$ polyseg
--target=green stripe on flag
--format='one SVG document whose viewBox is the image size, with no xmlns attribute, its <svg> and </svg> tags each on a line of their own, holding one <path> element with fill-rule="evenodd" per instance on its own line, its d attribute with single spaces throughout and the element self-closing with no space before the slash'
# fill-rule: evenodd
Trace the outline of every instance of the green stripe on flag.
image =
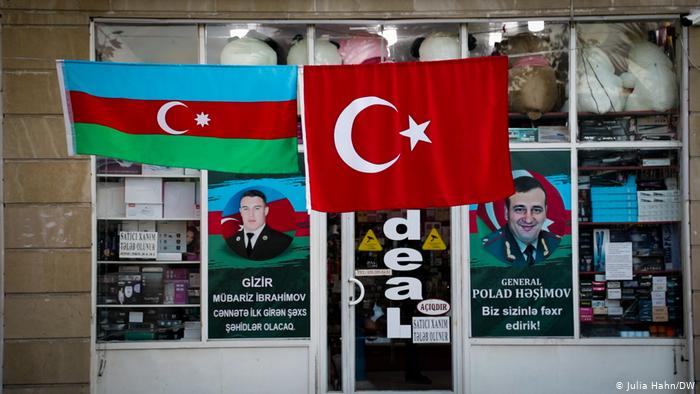
<svg viewBox="0 0 700 394">
<path fill-rule="evenodd" d="M 295 137 L 290 138 L 270 140 L 240 139 L 228 139 L 179 135 L 143 135 L 127 134 L 111 128 L 94 124 L 74 123 L 76 146 L 76 154 L 93 154 L 142 163 L 240 173 L 269 174 L 295 173 L 299 171 L 297 153 L 297 141 Z"/>
</svg>

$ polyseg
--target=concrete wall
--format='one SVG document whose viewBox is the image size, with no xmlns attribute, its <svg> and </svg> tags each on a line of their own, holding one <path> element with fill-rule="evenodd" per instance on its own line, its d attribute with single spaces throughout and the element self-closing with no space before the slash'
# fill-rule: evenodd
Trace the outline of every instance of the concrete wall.
<svg viewBox="0 0 700 394">
<path fill-rule="evenodd" d="M 34 13 L 3 11 L 2 48 L 3 123 L 4 225 L 5 323 L 3 385 L 6 393 L 88 393 L 90 377 L 91 249 L 90 167 L 88 157 L 68 158 L 54 60 L 58 58 L 88 59 L 89 55 L 89 32 L 87 15 L 71 17 L 63 12 Z"/>
<path fill-rule="evenodd" d="M 90 352 L 91 214 L 89 161 L 85 158 L 67 156 L 54 63 L 55 58 L 89 59 L 89 21 L 91 17 L 137 17 L 243 19 L 420 18 L 424 17 L 443 18 L 588 15 L 650 13 L 678 13 L 700 5 L 697 0 L 606 0 L 411 0 L 360 1 L 356 0 L 260 0 L 254 1 L 188 0 L 2 0 L 2 121 L 4 224 L 4 355 L 3 384 L 6 393 L 84 393 L 89 391 Z M 691 180 L 700 173 L 700 70 L 691 69 Z M 691 186 L 692 240 L 694 261 L 700 260 L 700 183 Z M 700 64 L 700 29 L 694 29 L 691 35 L 690 54 L 695 64 Z M 700 274 L 693 277 L 694 300 L 700 308 Z M 700 327 L 694 334 L 700 338 Z"/>
<path fill-rule="evenodd" d="M 307 347 L 275 348 L 255 347 L 251 348 L 206 348 L 142 350 L 113 350 L 104 353 L 104 373 L 98 380 L 97 394 L 135 394 L 146 393 L 189 394 L 202 393 L 241 393 L 250 394 L 281 393 L 305 393 L 314 391 L 308 377 L 309 352 Z"/>
</svg>

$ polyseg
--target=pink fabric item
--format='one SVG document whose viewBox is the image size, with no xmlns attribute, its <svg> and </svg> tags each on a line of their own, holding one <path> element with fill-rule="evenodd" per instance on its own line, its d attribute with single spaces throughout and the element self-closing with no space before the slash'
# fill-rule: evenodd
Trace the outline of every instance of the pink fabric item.
<svg viewBox="0 0 700 394">
<path fill-rule="evenodd" d="M 375 35 L 371 36 L 363 36 L 353 37 L 349 39 L 340 41 L 340 47 L 338 51 L 343 60 L 343 64 L 366 64 L 379 63 L 379 59 L 388 57 L 388 53 L 386 40 L 380 36 Z"/>
<path fill-rule="evenodd" d="M 528 66 L 535 67 L 549 67 L 551 66 L 548 60 L 544 56 L 540 55 L 534 55 L 532 56 L 528 56 L 517 58 L 514 63 L 512 67 L 524 67 Z"/>
</svg>

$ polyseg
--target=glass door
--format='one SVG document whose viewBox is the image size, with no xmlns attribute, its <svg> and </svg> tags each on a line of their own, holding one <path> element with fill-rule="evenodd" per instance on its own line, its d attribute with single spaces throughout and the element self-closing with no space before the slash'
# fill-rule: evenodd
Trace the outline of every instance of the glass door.
<svg viewBox="0 0 700 394">
<path fill-rule="evenodd" d="M 454 390 L 453 333 L 452 308 L 458 306 L 452 301 L 451 225 L 450 208 L 433 209 L 359 212 L 343 215 L 343 255 L 342 282 L 346 291 L 342 297 L 343 329 L 343 344 L 345 379 L 344 392 L 382 390 L 421 391 L 429 390 L 450 391 Z"/>
</svg>

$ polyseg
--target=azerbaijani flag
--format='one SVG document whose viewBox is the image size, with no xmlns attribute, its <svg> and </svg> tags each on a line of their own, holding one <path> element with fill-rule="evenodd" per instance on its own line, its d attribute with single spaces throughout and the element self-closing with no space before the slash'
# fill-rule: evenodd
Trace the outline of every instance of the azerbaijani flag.
<svg viewBox="0 0 700 394">
<path fill-rule="evenodd" d="M 174 65 L 162 64 L 137 64 L 58 60 L 57 64 L 67 134 L 69 154 L 93 154 L 143 163 L 241 173 L 298 173 L 297 140 L 297 66 Z"/>
</svg>

